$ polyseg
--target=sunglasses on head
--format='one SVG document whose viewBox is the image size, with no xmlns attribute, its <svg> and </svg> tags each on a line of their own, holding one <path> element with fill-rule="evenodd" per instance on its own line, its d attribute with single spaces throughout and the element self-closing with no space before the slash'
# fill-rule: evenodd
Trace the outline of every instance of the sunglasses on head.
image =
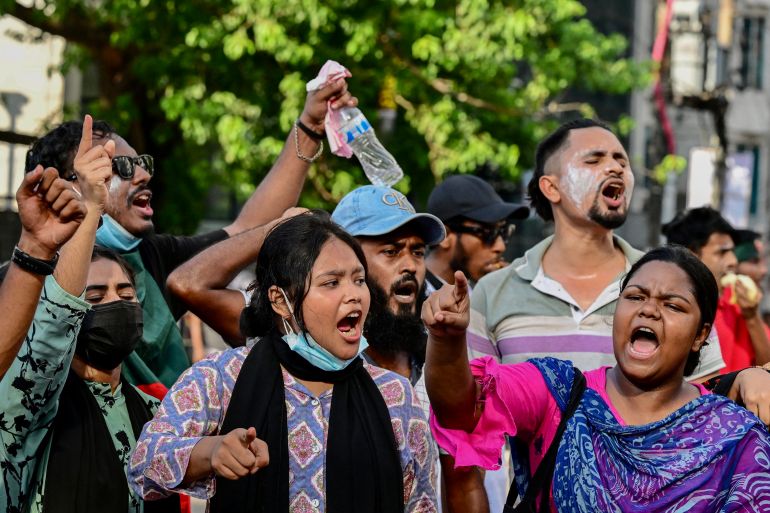
<svg viewBox="0 0 770 513">
<path fill-rule="evenodd" d="M 498 237 L 501 237 L 506 245 L 516 228 L 514 224 L 506 224 L 498 226 L 470 226 L 461 224 L 449 225 L 451 230 L 457 233 L 464 233 L 473 235 L 479 238 L 485 245 L 490 246 L 494 245 Z"/>
<path fill-rule="evenodd" d="M 132 179 L 135 173 L 135 166 L 141 166 L 152 177 L 154 173 L 154 161 L 153 157 L 147 154 L 143 154 L 136 157 L 122 156 L 112 157 L 112 166 L 113 172 L 117 174 L 121 179 L 126 180 Z"/>
</svg>

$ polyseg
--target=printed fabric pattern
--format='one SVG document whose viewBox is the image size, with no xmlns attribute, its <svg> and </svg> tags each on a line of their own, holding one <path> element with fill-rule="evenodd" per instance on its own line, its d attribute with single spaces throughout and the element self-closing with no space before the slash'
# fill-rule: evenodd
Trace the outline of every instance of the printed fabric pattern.
<svg viewBox="0 0 770 513">
<path fill-rule="evenodd" d="M 137 493 L 147 499 L 159 498 L 178 491 L 202 499 L 212 498 L 216 491 L 216 479 L 211 477 L 180 488 L 193 447 L 201 437 L 218 433 L 228 407 L 234 385 L 250 348 L 242 347 L 214 354 L 196 364 L 182 375 L 163 401 L 154 419 L 145 426 L 129 463 L 129 482 Z M 332 390 L 316 397 L 284 370 L 283 375 L 288 425 L 290 513 L 323 513 L 325 509 L 325 451 L 332 397 Z M 403 469 L 405 513 L 435 513 L 434 462 L 437 456 L 420 403 L 407 380 L 389 371 L 365 364 L 367 369 L 384 398 L 389 411 Z"/>
<path fill-rule="evenodd" d="M 128 464 L 132 448 L 136 445 L 131 422 L 125 402 L 125 396 L 121 393 L 123 384 L 119 384 L 114 393 L 109 383 L 86 381 L 86 384 L 93 395 L 103 416 L 114 445 L 118 458 L 125 468 Z M 143 509 L 143 502 L 129 486 L 129 513 L 141 513 Z M 157 410 L 159 401 L 151 396 L 141 396 L 151 411 Z"/>
<path fill-rule="evenodd" d="M 653 512 L 670 513 L 687 511 L 692 513 L 770 511 L 770 441 L 761 421 L 752 414 L 723 397 L 710 394 L 701 396 L 660 421 L 641 426 L 620 426 L 605 402 L 595 390 L 587 389 L 577 411 L 569 421 L 558 451 L 552 492 L 555 505 L 559 513 L 601 512 Z M 574 372 L 571 363 L 551 358 L 530 360 L 541 372 L 551 392 L 562 411 L 568 399 Z"/>
<path fill-rule="evenodd" d="M 55 417 L 59 398 L 68 374 L 82 320 L 89 308 L 88 303 L 67 293 L 50 276 L 46 279 L 33 321 L 16 358 L 0 383 L 0 473 L 2 477 L 0 492 L 0 510 L 10 513 L 35 512 L 41 509 L 41 487 L 45 477 L 45 467 L 48 456 L 49 430 Z"/>
</svg>

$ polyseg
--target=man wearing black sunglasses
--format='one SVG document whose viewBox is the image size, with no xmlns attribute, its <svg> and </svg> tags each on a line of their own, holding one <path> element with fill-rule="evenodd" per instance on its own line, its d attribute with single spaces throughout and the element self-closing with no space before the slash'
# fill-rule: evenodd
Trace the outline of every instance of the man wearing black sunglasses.
<svg viewBox="0 0 770 513">
<path fill-rule="evenodd" d="M 433 190 L 428 200 L 427 211 L 444 221 L 448 236 L 439 244 L 430 248 L 426 261 L 428 271 L 426 279 L 429 285 L 428 293 L 437 290 L 444 283 L 452 283 L 455 270 L 460 270 L 474 283 L 483 276 L 504 266 L 502 255 L 515 227 L 513 220 L 527 218 L 529 211 L 527 207 L 503 201 L 488 183 L 474 175 L 456 175 L 446 179 Z"/>
<path fill-rule="evenodd" d="M 186 310 L 183 304 L 171 296 L 166 289 L 166 279 L 174 269 L 203 249 L 230 236 L 273 220 L 298 201 L 310 164 L 316 157 L 322 144 L 325 116 L 328 108 L 339 108 L 357 105 L 357 99 L 349 93 L 344 78 L 308 93 L 303 111 L 287 138 L 283 149 L 274 165 L 233 222 L 222 229 L 191 237 L 153 234 L 150 180 L 155 170 L 154 160 L 148 155 L 139 155 L 129 143 L 104 122 L 93 122 L 88 115 L 84 123 L 70 122 L 64 123 L 33 143 L 27 155 L 26 170 L 32 170 L 38 165 L 57 168 L 62 178 L 73 179 L 76 166 L 90 166 L 108 159 L 113 171 L 101 225 L 97 233 L 97 243 L 118 251 L 128 260 L 137 272 L 137 294 L 142 302 L 144 313 L 143 343 L 126 361 L 123 373 L 132 384 L 146 385 L 145 390 L 162 394 L 163 385 L 170 386 L 189 365 L 176 321 Z"/>
</svg>

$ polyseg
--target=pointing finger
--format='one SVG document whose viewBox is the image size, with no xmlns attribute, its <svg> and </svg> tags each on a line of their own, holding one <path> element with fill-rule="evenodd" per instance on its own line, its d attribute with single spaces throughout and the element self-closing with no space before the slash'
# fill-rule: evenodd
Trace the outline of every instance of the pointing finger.
<svg viewBox="0 0 770 513">
<path fill-rule="evenodd" d="M 92 127 L 93 121 L 90 115 L 86 114 L 84 118 L 80 144 L 78 148 L 77 155 L 82 155 L 92 148 Z"/>
<path fill-rule="evenodd" d="M 464 299 L 468 296 L 468 281 L 463 272 L 461 271 L 455 271 L 455 286 L 453 291 L 453 295 L 455 299 L 458 303 Z"/>
</svg>

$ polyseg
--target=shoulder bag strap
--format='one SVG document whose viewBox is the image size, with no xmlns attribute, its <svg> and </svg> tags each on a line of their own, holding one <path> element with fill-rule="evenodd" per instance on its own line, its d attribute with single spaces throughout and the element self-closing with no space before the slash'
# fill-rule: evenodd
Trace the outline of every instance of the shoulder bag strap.
<svg viewBox="0 0 770 513">
<path fill-rule="evenodd" d="M 530 481 L 528 488 L 521 503 L 516 508 L 512 507 L 519 496 L 515 481 L 510 488 L 503 513 L 519 513 L 536 512 L 547 513 L 549 509 L 550 492 L 555 468 L 557 451 L 566 428 L 567 423 L 577 409 L 586 387 L 586 381 L 584 376 L 576 367 L 569 400 L 565 409 L 562 413 L 562 418 L 549 448 Z M 541 498 L 540 508 L 536 508 L 536 501 L 539 494 Z"/>
</svg>

